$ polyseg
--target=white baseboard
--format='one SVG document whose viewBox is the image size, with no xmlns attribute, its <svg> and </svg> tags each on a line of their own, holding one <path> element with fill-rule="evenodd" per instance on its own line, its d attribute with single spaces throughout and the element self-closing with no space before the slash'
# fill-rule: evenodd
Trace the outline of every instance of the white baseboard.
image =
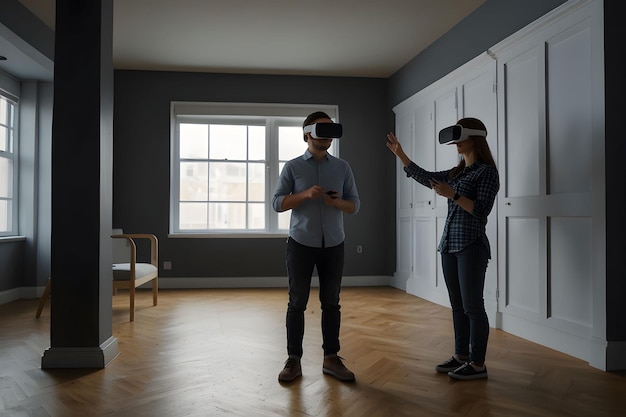
<svg viewBox="0 0 626 417">
<path fill-rule="evenodd" d="M 283 277 L 193 277 L 159 278 L 159 288 L 170 289 L 217 288 L 286 288 L 288 284 L 287 276 Z M 342 286 L 346 287 L 351 286 L 390 286 L 391 280 L 391 276 L 344 276 L 342 280 Z M 318 277 L 313 277 L 311 286 L 315 287 L 319 286 Z"/>
<path fill-rule="evenodd" d="M 14 301 L 22 299 L 28 299 L 39 298 L 43 293 L 45 286 L 39 287 L 20 287 L 3 291 L 0 291 L 0 305 L 8 303 Z"/>
<path fill-rule="evenodd" d="M 159 287 L 166 289 L 223 288 L 287 288 L 287 277 L 218 277 L 214 278 L 210 277 L 180 277 L 178 278 L 159 278 Z M 32 299 L 41 297 L 46 286 L 38 287 L 20 287 L 3 291 L 0 291 L 0 305 L 22 299 Z M 344 276 L 342 284 L 344 287 L 353 286 L 391 286 L 391 276 Z M 317 277 L 313 277 L 312 284 L 313 288 L 319 286 Z M 141 288 L 150 288 L 151 283 L 147 283 Z"/>
<path fill-rule="evenodd" d="M 577 358 L 586 361 L 592 366 L 602 368 L 597 366 L 598 358 L 594 358 L 593 356 L 591 335 L 572 334 L 560 329 L 544 325 L 507 314 L 500 314 L 501 323 L 502 325 L 501 329 L 506 332 Z"/>
</svg>

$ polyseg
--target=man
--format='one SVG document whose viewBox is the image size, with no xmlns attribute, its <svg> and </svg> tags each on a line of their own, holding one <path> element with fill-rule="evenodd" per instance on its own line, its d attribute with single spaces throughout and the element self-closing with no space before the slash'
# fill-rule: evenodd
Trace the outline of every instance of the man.
<svg viewBox="0 0 626 417">
<path fill-rule="evenodd" d="M 343 381 L 355 381 L 354 373 L 345 367 L 338 355 L 339 349 L 340 310 L 339 299 L 344 260 L 344 242 L 343 213 L 355 214 L 359 210 L 360 202 L 352 170 L 347 162 L 327 153 L 333 139 L 341 136 L 342 129 L 340 124 L 335 124 L 325 112 L 316 112 L 309 115 L 303 123 L 304 139 L 308 146 L 304 155 L 287 162 L 282 171 L 273 198 L 273 209 L 278 212 L 292 209 L 286 252 L 286 263 L 289 282 L 289 300 L 286 318 L 288 359 L 278 377 L 280 382 L 291 382 L 302 375 L 300 360 L 303 354 L 302 342 L 304 334 L 305 312 L 309 297 L 313 268 L 317 268 L 319 279 L 319 295 L 322 312 L 322 328 L 324 359 L 322 372 Z"/>
</svg>

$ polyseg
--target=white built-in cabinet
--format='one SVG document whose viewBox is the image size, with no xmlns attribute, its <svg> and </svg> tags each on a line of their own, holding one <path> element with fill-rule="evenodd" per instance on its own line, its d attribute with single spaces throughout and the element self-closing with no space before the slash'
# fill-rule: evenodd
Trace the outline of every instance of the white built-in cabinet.
<svg viewBox="0 0 626 417">
<path fill-rule="evenodd" d="M 437 144 L 437 132 L 464 117 L 477 117 L 487 125 L 488 142 L 498 166 L 501 188 L 487 225 L 492 254 L 485 282 L 485 304 L 491 325 L 580 358 L 601 369 L 605 368 L 605 273 L 604 124 L 602 0 L 571 0 L 395 107 L 397 136 L 408 155 L 421 167 L 433 171 L 449 169 L 458 163 L 456 147 Z M 436 248 L 442 232 L 447 208 L 445 199 L 406 176 L 399 162 L 397 168 L 397 271 L 393 279 L 393 285 L 415 295 L 443 305 L 450 305 Z"/>
<path fill-rule="evenodd" d="M 429 171 L 437 171 L 449 169 L 458 164 L 459 158 L 455 146 L 438 145 L 437 136 L 441 129 L 454 124 L 462 117 L 477 117 L 486 124 L 488 132 L 488 141 L 495 159 L 497 152 L 497 128 L 496 61 L 486 53 L 464 66 L 462 72 L 453 74 L 396 107 L 396 134 L 406 152 L 416 164 Z M 445 221 L 447 210 L 447 201 L 430 189 L 405 176 L 402 165 L 398 163 L 397 199 L 398 239 L 398 265 L 393 284 L 415 294 L 441 304 L 450 305 L 440 264 L 440 256 L 436 249 Z M 486 286 L 486 297 L 490 317 L 495 320 L 497 280 L 495 268 L 489 268 Z M 495 207 L 488 221 L 489 227 L 488 234 L 492 243 L 492 259 L 497 259 L 496 211 Z"/>
</svg>

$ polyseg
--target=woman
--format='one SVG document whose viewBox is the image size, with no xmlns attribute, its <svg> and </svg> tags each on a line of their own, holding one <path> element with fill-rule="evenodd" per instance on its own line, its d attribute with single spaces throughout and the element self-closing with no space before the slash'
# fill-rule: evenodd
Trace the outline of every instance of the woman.
<svg viewBox="0 0 626 417">
<path fill-rule="evenodd" d="M 436 366 L 437 371 L 447 373 L 452 378 L 464 380 L 487 378 L 485 360 L 489 328 L 489 324 L 484 306 L 483 293 L 486 269 L 490 255 L 490 246 L 485 230 L 488 216 L 493 206 L 499 187 L 499 178 L 497 168 L 486 141 L 486 127 L 480 120 L 473 118 L 462 118 L 457 124 L 440 132 L 440 142 L 455 144 L 458 152 L 462 157 L 458 165 L 450 170 L 435 172 L 428 172 L 418 166 L 408 158 L 394 134 L 389 132 L 387 146 L 401 161 L 408 176 L 448 199 L 448 213 L 438 250 L 441 254 L 443 272 L 451 304 L 455 338 L 455 353 L 451 358 Z"/>
</svg>

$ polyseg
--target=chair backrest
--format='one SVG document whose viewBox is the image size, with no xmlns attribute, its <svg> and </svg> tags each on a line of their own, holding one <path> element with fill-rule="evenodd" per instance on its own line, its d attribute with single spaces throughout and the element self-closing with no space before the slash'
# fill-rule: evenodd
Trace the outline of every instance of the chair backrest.
<svg viewBox="0 0 626 417">
<path fill-rule="evenodd" d="M 119 238 L 112 238 L 112 263 L 126 263 L 130 262 L 130 244 L 127 239 Z M 112 229 L 112 235 L 123 234 L 123 229 Z"/>
</svg>

